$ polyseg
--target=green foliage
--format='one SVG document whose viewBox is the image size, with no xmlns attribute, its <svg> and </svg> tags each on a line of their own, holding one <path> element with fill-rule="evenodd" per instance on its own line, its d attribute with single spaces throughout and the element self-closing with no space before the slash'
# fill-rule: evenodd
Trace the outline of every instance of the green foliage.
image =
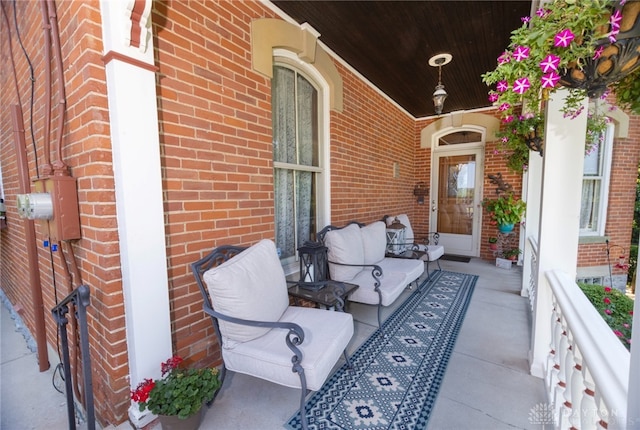
<svg viewBox="0 0 640 430">
<path fill-rule="evenodd" d="M 586 296 L 617 336 L 626 348 L 630 350 L 634 301 L 620 291 L 599 285 L 577 283 Z"/>
<path fill-rule="evenodd" d="M 526 209 L 526 203 L 523 201 L 514 197 L 513 194 L 510 193 L 494 199 L 484 199 L 482 203 L 483 207 L 488 211 L 492 221 L 499 225 L 512 224 L 520 223 Z"/>
<path fill-rule="evenodd" d="M 530 152 L 530 148 L 525 141 L 537 137 L 542 140 L 544 133 L 544 118 L 539 114 L 535 115 L 531 113 L 528 113 L 514 118 L 505 119 L 503 128 L 495 134 L 499 140 L 501 149 L 506 157 L 507 163 L 507 167 L 514 172 L 521 173 L 528 168 Z M 590 106 L 587 117 L 587 126 L 585 138 L 585 153 L 588 153 L 601 144 L 604 138 L 604 133 L 610 120 L 605 114 L 598 109 L 599 105 L 596 103 Z"/>
<path fill-rule="evenodd" d="M 159 415 L 177 416 L 183 420 L 198 412 L 204 403 L 210 401 L 221 384 L 218 377 L 218 372 L 217 368 L 189 369 L 181 368 L 182 359 L 178 356 L 170 358 L 167 362 L 161 363 L 163 378 L 155 381 L 147 379 L 140 383 L 136 389 L 130 393 L 134 401 L 139 402 L 139 407 L 141 411 L 148 409 L 154 414 Z"/>
<path fill-rule="evenodd" d="M 621 107 L 629 110 L 636 115 L 640 115 L 640 79 L 636 73 L 629 75 L 620 81 L 612 85 L 612 88 L 618 102 Z"/>
<path fill-rule="evenodd" d="M 503 252 L 503 256 L 506 258 L 512 257 L 516 257 L 521 254 L 522 251 L 518 248 L 514 248 Z"/>
<path fill-rule="evenodd" d="M 630 245 L 629 261 L 628 278 L 628 282 L 632 282 L 635 272 L 637 269 L 638 249 L 638 245 Z"/>
<path fill-rule="evenodd" d="M 493 244 L 497 243 L 497 237 L 489 237 L 488 239 L 488 243 Z"/>
</svg>

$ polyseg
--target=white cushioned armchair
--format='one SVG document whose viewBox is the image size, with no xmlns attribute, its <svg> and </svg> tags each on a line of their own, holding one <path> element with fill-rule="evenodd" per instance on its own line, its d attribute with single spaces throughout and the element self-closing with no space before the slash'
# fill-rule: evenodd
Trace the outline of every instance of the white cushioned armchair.
<svg viewBox="0 0 640 430">
<path fill-rule="evenodd" d="M 409 249 L 421 251 L 425 253 L 421 258 L 427 263 L 427 276 L 429 276 L 429 262 L 436 262 L 440 271 L 441 269 L 439 259 L 444 255 L 445 251 L 443 246 L 438 244 L 439 238 L 439 233 L 433 232 L 415 235 L 408 217 L 406 214 L 401 214 L 396 216 L 385 216 L 384 220 L 387 226 L 390 226 L 396 219 L 405 226 L 405 245 L 406 249 Z"/>
<path fill-rule="evenodd" d="M 353 334 L 354 329 L 352 316 L 347 313 L 309 308 L 290 306 L 285 276 L 273 242 L 269 240 L 263 240 L 248 248 L 224 246 L 215 249 L 190 266 L 204 299 L 204 311 L 211 317 L 222 353 L 223 364 L 220 378 L 223 382 L 226 369 L 260 378 L 282 385 L 301 389 L 300 406 L 303 428 L 308 428 L 303 406 L 308 389 L 314 391 L 319 390 L 342 354 L 349 364 L 346 348 Z"/>
</svg>

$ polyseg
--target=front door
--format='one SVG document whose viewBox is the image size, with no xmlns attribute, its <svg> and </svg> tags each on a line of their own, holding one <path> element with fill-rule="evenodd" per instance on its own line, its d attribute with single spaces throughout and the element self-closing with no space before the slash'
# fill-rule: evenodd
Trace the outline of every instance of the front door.
<svg viewBox="0 0 640 430">
<path fill-rule="evenodd" d="M 468 256 L 479 256 L 480 217 L 481 213 L 480 206 L 482 179 L 482 161 L 483 149 L 479 148 L 471 149 L 451 149 L 445 147 L 434 150 L 432 172 L 431 219 L 430 230 L 440 232 L 440 243 L 444 246 L 446 254 L 452 254 Z"/>
</svg>

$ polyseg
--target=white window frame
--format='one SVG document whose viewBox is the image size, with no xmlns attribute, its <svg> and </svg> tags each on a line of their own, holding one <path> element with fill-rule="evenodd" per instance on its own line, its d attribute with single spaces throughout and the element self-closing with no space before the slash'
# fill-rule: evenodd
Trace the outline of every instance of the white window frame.
<svg viewBox="0 0 640 430">
<path fill-rule="evenodd" d="M 329 129 L 330 89 L 328 84 L 319 71 L 307 63 L 299 59 L 294 52 L 284 49 L 274 49 L 274 66 L 286 67 L 300 74 L 312 84 L 318 92 L 318 100 L 320 105 L 318 111 L 318 166 L 300 166 L 287 163 L 274 161 L 272 167 L 316 172 L 316 213 L 317 225 L 320 230 L 330 223 L 331 216 L 330 195 L 330 150 L 329 139 L 330 133 Z M 287 276 L 299 272 L 298 255 L 293 258 L 282 260 L 283 268 Z"/>
<path fill-rule="evenodd" d="M 614 129 L 615 127 L 613 123 L 609 123 L 605 131 L 604 139 L 602 144 L 603 148 L 600 164 L 601 173 L 599 177 L 601 182 L 599 201 L 600 199 L 600 206 L 598 212 L 598 224 L 595 229 L 580 229 L 580 236 L 604 236 L 606 226 L 609 195 L 610 180 L 612 159 L 613 143 Z M 591 176 L 583 176 L 583 183 L 585 179 L 592 180 L 597 179 L 597 177 Z"/>
</svg>

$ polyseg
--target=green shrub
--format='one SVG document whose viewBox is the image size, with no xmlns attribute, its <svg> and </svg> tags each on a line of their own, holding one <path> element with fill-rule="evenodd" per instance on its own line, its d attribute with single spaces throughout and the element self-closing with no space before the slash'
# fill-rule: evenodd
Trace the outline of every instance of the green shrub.
<svg viewBox="0 0 640 430">
<path fill-rule="evenodd" d="M 597 285 L 577 283 L 586 296 L 617 336 L 626 348 L 630 350 L 634 301 L 619 291 L 608 287 Z"/>
</svg>

